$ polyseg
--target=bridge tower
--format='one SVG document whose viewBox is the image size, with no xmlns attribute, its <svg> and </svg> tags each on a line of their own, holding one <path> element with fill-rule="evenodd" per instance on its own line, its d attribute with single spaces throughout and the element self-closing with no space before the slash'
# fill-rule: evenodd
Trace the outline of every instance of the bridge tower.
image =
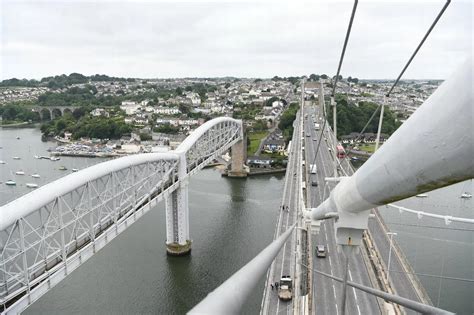
<svg viewBox="0 0 474 315">
<path fill-rule="evenodd" d="M 189 229 L 189 215 L 188 192 L 188 184 L 186 152 L 177 152 L 179 155 L 179 163 L 178 174 L 173 174 L 179 181 L 179 187 L 167 196 L 165 197 L 166 219 L 166 245 L 168 254 L 174 256 L 180 256 L 189 254 L 191 251 L 191 243 Z"/>
<path fill-rule="evenodd" d="M 247 177 L 247 172 L 244 168 L 244 164 L 246 160 L 247 156 L 246 147 L 246 138 L 245 133 L 241 140 L 234 144 L 231 148 L 231 168 L 228 172 L 228 177 Z"/>
</svg>

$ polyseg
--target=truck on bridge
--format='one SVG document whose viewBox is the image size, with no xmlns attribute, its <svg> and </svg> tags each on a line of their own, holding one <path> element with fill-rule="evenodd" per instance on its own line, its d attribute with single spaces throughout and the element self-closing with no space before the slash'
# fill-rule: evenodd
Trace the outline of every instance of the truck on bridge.
<svg viewBox="0 0 474 315">
<path fill-rule="evenodd" d="M 290 276 L 288 275 L 283 275 L 279 283 L 278 292 L 278 298 L 284 301 L 288 301 L 292 299 L 292 280 Z"/>
</svg>

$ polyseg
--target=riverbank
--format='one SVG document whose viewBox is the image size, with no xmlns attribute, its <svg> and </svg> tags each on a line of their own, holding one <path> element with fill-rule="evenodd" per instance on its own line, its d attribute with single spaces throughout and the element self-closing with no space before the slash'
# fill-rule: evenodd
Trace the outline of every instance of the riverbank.
<svg viewBox="0 0 474 315">
<path fill-rule="evenodd" d="M 27 127 L 27 128 L 35 126 L 35 123 L 23 122 L 19 123 L 5 124 L 0 124 L 0 127 L 3 128 L 18 128 Z"/>
<path fill-rule="evenodd" d="M 257 169 L 251 168 L 249 174 L 248 172 L 248 176 L 268 175 L 271 174 L 285 174 L 286 172 L 286 168 L 270 169 Z"/>
</svg>

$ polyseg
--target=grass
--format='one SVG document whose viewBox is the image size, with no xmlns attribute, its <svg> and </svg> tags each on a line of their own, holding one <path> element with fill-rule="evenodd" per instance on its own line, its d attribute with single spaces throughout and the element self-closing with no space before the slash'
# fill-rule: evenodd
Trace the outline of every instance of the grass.
<svg viewBox="0 0 474 315">
<path fill-rule="evenodd" d="M 374 144 L 370 144 L 358 145 L 359 150 L 368 152 L 369 153 L 374 153 L 375 151 L 375 142 Z M 380 147 L 382 144 L 382 143 L 378 146 Z"/>
<path fill-rule="evenodd" d="M 250 143 L 247 148 L 247 156 L 254 155 L 258 148 L 260 144 L 261 139 L 262 139 L 268 135 L 268 131 L 262 131 L 260 132 L 256 132 L 248 133 L 247 136 L 250 141 Z"/>
</svg>

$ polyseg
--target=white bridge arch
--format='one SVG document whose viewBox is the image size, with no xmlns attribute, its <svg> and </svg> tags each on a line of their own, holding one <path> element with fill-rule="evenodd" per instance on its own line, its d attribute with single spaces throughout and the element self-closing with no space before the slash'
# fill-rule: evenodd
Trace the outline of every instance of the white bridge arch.
<svg viewBox="0 0 474 315">
<path fill-rule="evenodd" d="M 187 186 L 189 177 L 231 147 L 242 149 L 243 131 L 242 121 L 223 117 L 208 121 L 186 138 L 176 150 L 165 153 L 150 153 L 128 156 L 104 162 L 68 175 L 24 195 L 0 208 L 0 311 L 10 314 L 22 311 L 113 239 L 160 201 L 166 200 L 167 253 L 179 255 L 188 253 L 191 248 L 189 230 Z M 237 173 L 243 169 L 241 164 L 239 169 L 232 169 Z"/>
</svg>

